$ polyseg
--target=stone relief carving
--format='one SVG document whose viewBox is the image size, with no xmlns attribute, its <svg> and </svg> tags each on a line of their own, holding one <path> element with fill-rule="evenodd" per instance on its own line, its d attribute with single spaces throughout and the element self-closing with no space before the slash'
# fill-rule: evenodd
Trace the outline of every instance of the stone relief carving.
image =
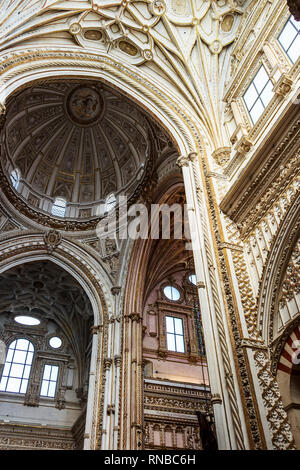
<svg viewBox="0 0 300 470">
<path fill-rule="evenodd" d="M 290 428 L 287 415 L 283 407 L 278 385 L 275 378 L 271 373 L 271 367 L 267 352 L 263 351 L 256 351 L 254 354 L 255 363 L 258 371 L 258 377 L 262 391 L 262 396 L 267 413 L 267 417 L 268 423 L 272 437 L 274 448 L 278 450 L 289 449 L 294 449 L 294 440 Z"/>
</svg>

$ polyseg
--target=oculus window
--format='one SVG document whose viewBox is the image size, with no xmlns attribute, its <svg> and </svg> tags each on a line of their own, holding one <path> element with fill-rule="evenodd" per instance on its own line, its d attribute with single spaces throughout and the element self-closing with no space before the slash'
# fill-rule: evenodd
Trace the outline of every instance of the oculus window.
<svg viewBox="0 0 300 470">
<path fill-rule="evenodd" d="M 31 367 L 33 358 L 34 348 L 31 342 L 24 338 L 20 338 L 11 343 L 8 349 L 5 363 L 0 384 L 0 391 L 5 392 L 10 392 L 24 394 L 26 393 L 28 384 Z"/>
<path fill-rule="evenodd" d="M 55 397 L 56 388 L 58 375 L 58 372 L 59 366 L 49 365 L 45 364 L 44 369 L 41 387 L 40 396 L 43 397 L 48 397 L 52 398 Z"/>
<path fill-rule="evenodd" d="M 165 316 L 166 324 L 167 346 L 167 350 L 183 353 L 185 352 L 184 341 L 183 326 L 183 322 L 181 318 L 172 317 L 170 316 Z"/>
<path fill-rule="evenodd" d="M 54 349 L 56 349 L 60 348 L 62 344 L 62 340 L 58 337 L 51 337 L 49 341 L 50 346 Z"/>
<path fill-rule="evenodd" d="M 63 217 L 65 216 L 66 208 L 66 200 L 62 198 L 56 198 L 52 206 L 51 213 L 56 216 Z"/>
<path fill-rule="evenodd" d="M 300 22 L 296 21 L 292 15 L 290 17 L 283 28 L 279 36 L 278 35 L 278 40 L 281 46 L 293 64 L 296 62 L 300 54 Z"/>
<path fill-rule="evenodd" d="M 272 91 L 273 85 L 268 75 L 264 66 L 262 65 L 255 76 L 247 90 L 243 96 L 244 101 L 253 123 L 255 124 L 274 95 Z"/>
<path fill-rule="evenodd" d="M 29 326 L 32 326 L 39 325 L 41 321 L 36 318 L 29 316 L 24 316 L 20 315 L 22 316 L 16 316 L 14 319 L 17 323 Z"/>
<path fill-rule="evenodd" d="M 163 291 L 165 296 L 170 300 L 176 301 L 180 299 L 180 293 L 178 289 L 173 286 L 169 285 L 171 286 L 168 286 L 164 287 Z"/>
</svg>

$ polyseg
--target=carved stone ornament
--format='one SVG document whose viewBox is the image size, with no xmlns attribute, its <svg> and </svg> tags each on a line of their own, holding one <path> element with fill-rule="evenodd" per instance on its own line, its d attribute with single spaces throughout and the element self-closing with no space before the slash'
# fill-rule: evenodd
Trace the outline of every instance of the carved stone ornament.
<svg viewBox="0 0 300 470">
<path fill-rule="evenodd" d="M 294 449 L 294 440 L 291 431 L 286 412 L 283 407 L 282 401 L 277 383 L 275 378 L 271 373 L 271 365 L 266 351 L 256 351 L 254 354 L 255 363 L 258 371 L 258 376 L 262 393 L 263 402 L 266 409 L 268 423 L 272 437 L 273 447 L 278 450 L 283 450 Z"/>
<path fill-rule="evenodd" d="M 51 254 L 59 245 L 61 243 L 62 237 L 60 233 L 56 231 L 52 230 L 49 231 L 44 234 L 44 241 L 47 248 L 48 253 Z"/>
<path fill-rule="evenodd" d="M 293 85 L 293 81 L 290 77 L 285 74 L 284 73 L 276 84 L 274 88 L 274 92 L 279 95 L 283 97 L 287 95 L 291 90 Z"/>
<path fill-rule="evenodd" d="M 179 156 L 176 162 L 177 165 L 181 168 L 185 166 L 187 167 L 189 165 L 189 161 L 187 157 L 183 156 Z"/>
<path fill-rule="evenodd" d="M 218 165 L 223 166 L 224 166 L 229 163 L 230 159 L 231 149 L 231 147 L 222 147 L 217 149 L 212 153 L 212 157 L 214 158 Z"/>
</svg>

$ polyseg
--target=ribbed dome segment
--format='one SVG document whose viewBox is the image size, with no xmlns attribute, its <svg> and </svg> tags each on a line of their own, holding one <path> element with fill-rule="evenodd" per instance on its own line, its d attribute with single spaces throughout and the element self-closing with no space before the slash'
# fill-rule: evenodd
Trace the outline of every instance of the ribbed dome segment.
<svg viewBox="0 0 300 470">
<path fill-rule="evenodd" d="M 23 185 L 22 194 L 32 206 L 47 209 L 57 196 L 67 199 L 69 210 L 68 215 L 72 217 L 88 217 L 95 214 L 95 206 L 104 200 L 107 195 L 111 193 L 131 195 L 143 178 L 149 154 L 148 120 L 137 107 L 123 96 L 109 89 L 99 82 L 73 80 L 68 82 L 56 81 L 46 82 L 20 92 L 7 103 L 7 117 L 5 126 L 4 153 L 7 158 L 4 166 L 7 173 L 16 168 L 20 169 Z"/>
</svg>

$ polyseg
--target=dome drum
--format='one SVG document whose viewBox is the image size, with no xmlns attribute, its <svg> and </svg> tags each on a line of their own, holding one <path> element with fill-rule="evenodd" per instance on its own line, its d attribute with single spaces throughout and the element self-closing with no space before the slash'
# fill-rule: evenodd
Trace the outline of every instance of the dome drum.
<svg viewBox="0 0 300 470">
<path fill-rule="evenodd" d="M 55 198 L 63 198 L 66 202 L 65 219 L 89 219 L 99 217 L 107 196 L 112 193 L 117 197 L 121 195 L 128 197 L 129 201 L 137 196 L 143 183 L 152 171 L 152 162 L 151 125 L 148 118 L 128 99 L 99 82 L 73 80 L 67 81 L 48 81 L 26 89 L 11 97 L 7 104 L 7 118 L 1 135 L 2 159 L 2 171 L 11 183 L 11 173 L 17 170 L 20 175 L 20 180 L 17 185 L 13 184 L 13 198 L 28 206 L 31 210 L 45 214 L 44 220 L 48 220 Z"/>
</svg>

